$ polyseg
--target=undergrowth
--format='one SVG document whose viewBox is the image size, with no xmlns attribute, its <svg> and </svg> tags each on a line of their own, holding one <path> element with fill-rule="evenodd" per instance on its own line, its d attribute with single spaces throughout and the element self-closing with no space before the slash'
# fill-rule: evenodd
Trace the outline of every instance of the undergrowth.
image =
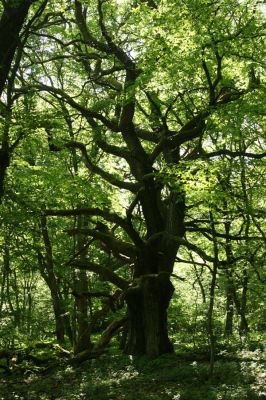
<svg viewBox="0 0 266 400">
<path fill-rule="evenodd" d="M 46 371 L 39 370 L 33 371 L 30 367 L 21 371 L 15 371 L 9 375 L 2 373 L 0 377 L 0 400 L 53 400 L 154 400 L 261 400 L 266 399 L 265 351 L 260 349 L 239 351 L 234 361 L 225 357 L 216 360 L 214 373 L 212 379 L 209 378 L 209 368 L 207 360 L 202 360 L 202 354 L 190 353 L 165 355 L 155 359 L 144 357 L 135 357 L 124 355 L 120 355 L 110 349 L 108 354 L 103 355 L 99 358 L 85 362 L 78 368 L 59 366 Z"/>
</svg>

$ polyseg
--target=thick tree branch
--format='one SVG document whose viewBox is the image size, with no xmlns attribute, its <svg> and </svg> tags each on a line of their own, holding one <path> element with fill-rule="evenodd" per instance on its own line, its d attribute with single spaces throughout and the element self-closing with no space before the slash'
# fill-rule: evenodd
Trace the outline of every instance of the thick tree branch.
<svg viewBox="0 0 266 400">
<path fill-rule="evenodd" d="M 85 297 L 88 298 L 94 297 L 99 298 L 103 297 L 112 299 L 113 296 L 110 294 L 106 292 L 98 291 L 99 292 L 94 291 L 84 292 L 78 292 L 74 290 L 71 293 L 74 297 L 79 298 Z"/>
<path fill-rule="evenodd" d="M 189 242 L 185 239 L 181 237 L 171 234 L 165 231 L 161 231 L 151 236 L 147 241 L 147 245 L 151 245 L 152 242 L 157 240 L 158 238 L 166 236 L 174 242 L 181 246 L 183 246 L 193 251 L 199 255 L 202 259 L 211 262 L 215 259 L 211 256 L 210 256 L 197 246 Z"/>
<path fill-rule="evenodd" d="M 99 23 L 102 35 L 106 42 L 106 44 L 97 41 L 92 36 L 86 27 L 86 23 L 81 4 L 77 1 L 75 2 L 76 6 L 76 13 L 79 25 L 82 32 L 83 38 L 86 37 L 89 45 L 91 45 L 108 54 L 113 54 L 118 61 L 125 67 L 126 73 L 124 91 L 125 101 L 121 111 L 120 118 L 119 127 L 109 127 L 114 131 L 121 131 L 124 139 L 127 145 L 128 149 L 132 156 L 131 158 L 127 157 L 131 170 L 135 177 L 139 178 L 140 180 L 142 175 L 148 172 L 147 169 L 148 158 L 135 131 L 135 127 L 133 121 L 135 110 L 135 106 L 134 83 L 141 71 L 137 69 L 135 63 L 125 51 L 113 41 L 106 28 L 102 8 L 102 0 L 98 0 L 98 7 Z M 106 146 L 106 151 L 111 152 L 117 152 L 117 149 L 108 147 L 108 151 Z M 97 117 L 91 115 L 92 119 Z"/>
<path fill-rule="evenodd" d="M 207 261 L 213 263 L 214 259 L 214 257 L 209 255 L 203 250 L 201 248 L 185 239 L 169 233 L 165 231 L 163 231 L 157 233 L 153 235 L 148 239 L 146 243 L 150 244 L 161 236 L 161 237 L 166 236 L 175 242 L 180 246 L 183 246 L 199 255 L 202 260 Z M 219 260 L 219 266 L 223 266 L 228 264 L 226 260 Z M 232 263 L 234 263 L 238 260 L 242 259 L 244 257 L 240 257 L 232 259 Z"/>
<path fill-rule="evenodd" d="M 218 237 L 236 241 L 241 241 L 246 240 L 244 241 L 255 240 L 264 240 L 264 238 L 260 236 L 242 236 L 225 234 L 215 231 L 215 236 Z M 187 226 L 186 229 L 187 231 L 194 232 L 200 232 L 204 234 L 211 234 L 212 232 L 212 230 L 211 229 L 205 228 Z M 213 240 L 212 236 L 208 236 L 209 240 Z"/>
<path fill-rule="evenodd" d="M 87 270 L 95 273 L 99 275 L 116 286 L 123 290 L 127 288 L 129 284 L 126 280 L 122 278 L 112 271 L 102 266 L 89 261 L 81 261 L 77 260 L 73 262 L 72 263 L 73 266 L 79 268 L 77 269 Z"/>
<path fill-rule="evenodd" d="M 143 242 L 135 230 L 130 222 L 125 220 L 115 213 L 111 213 L 106 210 L 103 210 L 99 208 L 77 208 L 79 209 L 67 210 L 46 210 L 45 213 L 48 216 L 70 216 L 81 215 L 96 216 L 100 216 L 107 221 L 112 222 L 118 225 L 124 229 L 130 237 L 134 243 L 138 246 L 142 246 Z"/>
<path fill-rule="evenodd" d="M 107 143 L 103 140 L 99 139 L 96 138 L 96 144 L 105 152 L 116 156 L 121 158 L 121 157 L 127 160 L 129 160 L 131 159 L 131 155 L 129 151 L 124 147 L 120 147 L 113 145 L 111 145 Z"/>
<path fill-rule="evenodd" d="M 86 166 L 90 171 L 100 176 L 105 180 L 111 184 L 122 189 L 125 189 L 135 193 L 137 192 L 140 186 L 140 184 L 123 181 L 120 180 L 113 175 L 105 171 L 96 165 L 92 163 L 88 155 L 85 145 L 82 143 L 74 141 L 70 142 L 68 142 L 65 146 L 65 147 L 70 148 L 75 148 L 80 150 L 82 154 L 83 159 Z"/>
<path fill-rule="evenodd" d="M 156 132 L 148 131 L 139 127 L 140 126 L 135 126 L 135 132 L 136 134 L 139 138 L 149 142 L 156 143 L 156 144 L 159 142 L 160 138 L 159 132 L 157 130 Z"/>
<path fill-rule="evenodd" d="M 98 0 L 98 5 L 99 23 L 103 37 L 104 37 L 108 45 L 107 47 L 116 57 L 127 70 L 132 70 L 136 75 L 136 69 L 135 64 L 133 61 L 122 48 L 116 45 L 107 31 L 106 27 L 104 23 L 104 19 L 102 9 L 102 5 L 103 1 L 102 0 Z"/>
<path fill-rule="evenodd" d="M 103 332 L 98 342 L 95 344 L 94 351 L 99 351 L 103 350 L 107 346 L 111 339 L 117 332 L 120 329 L 127 323 L 128 318 L 129 317 L 125 316 L 121 318 L 121 319 L 113 321 L 111 323 Z"/>
<path fill-rule="evenodd" d="M 206 62 L 204 59 L 202 62 L 202 66 L 205 73 L 206 78 L 208 83 L 209 89 L 209 95 L 210 101 L 209 99 L 209 104 L 212 105 L 215 103 L 215 95 L 214 88 L 212 82 L 211 75 Z"/>
<path fill-rule="evenodd" d="M 108 45 L 98 40 L 92 35 L 88 29 L 85 17 L 85 14 L 82 5 L 79 1 L 75 0 L 75 15 L 76 19 L 82 38 L 86 44 L 98 50 L 107 54 L 111 54 L 111 49 L 109 49 Z"/>
<path fill-rule="evenodd" d="M 229 156 L 233 158 L 238 157 L 244 157 L 257 159 L 261 159 L 265 157 L 266 157 L 266 152 L 255 154 L 257 153 L 251 153 L 243 151 L 233 151 L 226 149 L 221 149 L 219 150 L 207 153 L 204 152 L 204 153 L 197 154 L 190 159 L 203 158 L 210 158 L 225 155 Z"/>
<path fill-rule="evenodd" d="M 31 85 L 17 89 L 16 90 L 17 93 L 21 93 L 26 92 L 30 90 L 44 91 L 48 92 L 52 94 L 57 98 L 65 101 L 72 107 L 78 111 L 88 120 L 95 119 L 103 123 L 103 125 L 115 132 L 119 132 L 118 126 L 115 122 L 110 120 L 103 115 L 97 112 L 88 109 L 84 107 L 78 103 L 69 95 L 59 88 L 54 87 L 43 84 L 39 84 L 37 85 Z"/>
<path fill-rule="evenodd" d="M 135 63 L 125 51 L 115 43 L 109 34 L 105 26 L 102 8 L 103 0 L 98 0 L 98 5 L 99 23 L 103 37 L 104 37 L 113 55 L 119 60 L 121 64 L 125 66 L 126 72 L 124 91 L 125 100 L 121 111 L 119 128 L 127 145 L 129 151 L 132 155 L 131 159 L 127 158 L 133 174 L 140 179 L 143 173 L 147 173 L 146 168 L 148 159 L 139 139 L 135 132 L 135 126 L 133 122 L 133 118 L 135 113 L 135 102 L 134 85 L 137 78 L 141 71 L 136 67 Z"/>
<path fill-rule="evenodd" d="M 211 111 L 203 111 L 194 117 L 183 126 L 180 131 L 173 135 L 168 139 L 171 146 L 171 147 L 178 146 L 188 141 L 196 138 L 201 136 L 202 135 L 205 128 L 205 120 L 209 115 Z"/>
<path fill-rule="evenodd" d="M 129 243 L 116 239 L 113 235 L 108 232 L 103 232 L 95 229 L 85 228 L 81 228 L 77 229 L 66 230 L 71 235 L 81 234 L 90 236 L 97 240 L 101 241 L 106 246 L 106 250 L 112 252 L 115 257 L 120 258 L 121 255 L 129 258 L 134 258 L 137 254 L 137 250 L 135 246 Z"/>
<path fill-rule="evenodd" d="M 214 81 L 212 82 L 211 74 L 208 68 L 206 61 L 203 58 L 202 65 L 203 69 L 205 73 L 209 88 L 209 105 L 211 106 L 215 105 L 215 99 L 216 101 L 215 94 L 215 89 L 222 78 L 222 58 L 219 54 L 217 50 L 216 49 L 215 54 L 217 62 L 216 77 Z"/>
</svg>

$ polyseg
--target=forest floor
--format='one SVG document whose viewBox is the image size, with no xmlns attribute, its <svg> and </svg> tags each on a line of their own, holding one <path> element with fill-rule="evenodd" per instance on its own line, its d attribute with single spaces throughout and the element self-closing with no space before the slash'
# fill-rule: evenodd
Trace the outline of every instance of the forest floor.
<svg viewBox="0 0 266 400">
<path fill-rule="evenodd" d="M 257 349 L 253 351 L 241 351 L 233 355 L 222 353 L 216 362 L 212 379 L 209 378 L 209 366 L 204 354 L 188 353 L 165 355 L 155 359 L 144 357 L 135 358 L 131 356 L 112 354 L 105 354 L 96 359 L 85 362 L 78 368 L 62 365 L 52 366 L 45 370 L 35 367 L 14 370 L 10 373 L 0 373 L 0 400 L 156 400 L 266 400 L 266 355 L 264 351 Z"/>
</svg>

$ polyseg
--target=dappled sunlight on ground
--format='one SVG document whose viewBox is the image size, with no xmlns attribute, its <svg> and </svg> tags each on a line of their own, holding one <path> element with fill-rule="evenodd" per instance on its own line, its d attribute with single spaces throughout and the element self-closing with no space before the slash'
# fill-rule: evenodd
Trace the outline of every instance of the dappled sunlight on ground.
<svg viewBox="0 0 266 400">
<path fill-rule="evenodd" d="M 265 399 L 266 378 L 264 352 L 249 353 L 250 360 L 242 361 L 243 360 L 233 361 L 220 360 L 216 362 L 213 379 L 208 378 L 208 363 L 204 361 L 185 361 L 181 355 L 165 355 L 155 359 L 150 359 L 146 357 L 134 358 L 123 355 L 105 355 L 96 360 L 92 360 L 75 369 L 71 367 L 58 368 L 47 373 L 33 373 L 25 371 L 23 375 L 17 372 L 12 375 L 1 375 L 0 400 L 7 400 L 15 399 L 22 400 L 76 400 L 80 399 L 97 400 L 228 400 L 260 400 Z"/>
</svg>

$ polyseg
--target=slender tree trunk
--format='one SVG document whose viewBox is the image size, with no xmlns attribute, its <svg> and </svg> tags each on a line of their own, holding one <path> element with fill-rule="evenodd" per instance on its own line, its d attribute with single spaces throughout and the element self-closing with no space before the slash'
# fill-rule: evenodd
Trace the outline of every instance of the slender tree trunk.
<svg viewBox="0 0 266 400">
<path fill-rule="evenodd" d="M 64 317 L 65 311 L 60 297 L 58 284 L 56 276 L 54 270 L 53 253 L 48 231 L 46 218 L 42 216 L 41 221 L 41 228 L 45 250 L 45 258 L 39 253 L 39 259 L 40 271 L 48 286 L 50 290 L 52 301 L 55 318 L 56 331 L 56 335 L 58 343 L 64 344 L 65 329 L 64 324 Z"/>
<path fill-rule="evenodd" d="M 234 308 L 233 295 L 230 287 L 227 287 L 226 300 L 226 316 L 224 332 L 225 336 L 229 337 L 230 336 L 233 334 L 233 326 Z"/>
<path fill-rule="evenodd" d="M 215 336 L 213 326 L 213 314 L 215 299 L 215 289 L 217 276 L 218 266 L 218 245 L 215 232 L 215 227 L 213 221 L 213 216 L 210 211 L 211 230 L 212 228 L 213 245 L 214 259 L 213 266 L 211 283 L 210 290 L 210 298 L 209 307 L 207 315 L 207 332 L 209 341 L 210 355 L 210 359 L 209 374 L 212 379 L 214 369 L 215 355 L 215 347 L 216 345 L 215 340 Z"/>
<path fill-rule="evenodd" d="M 75 350 L 77 353 L 82 351 L 92 349 L 91 336 L 91 331 L 89 322 L 88 317 L 88 297 L 83 294 L 88 292 L 88 279 L 86 271 L 81 270 L 75 273 L 74 291 L 79 295 L 75 297 L 76 312 L 77 324 L 77 340 Z M 77 240 L 77 250 L 79 253 L 81 258 L 85 256 L 87 251 L 84 236 L 78 235 Z M 84 216 L 78 216 L 77 223 L 78 228 L 82 228 L 85 224 Z"/>
<path fill-rule="evenodd" d="M 241 312 L 240 317 L 241 317 L 239 329 L 240 336 L 246 336 L 248 332 L 248 322 L 246 318 L 247 305 L 248 283 L 249 280 L 247 266 L 244 266 L 243 273 L 242 295 L 241 296 Z M 246 167 L 245 162 L 241 158 L 241 184 L 244 198 L 247 209 L 252 209 L 251 202 L 247 188 L 246 182 Z M 250 226 L 251 222 L 251 217 L 249 213 L 246 219 L 245 232 L 245 236 L 248 237 L 249 235 Z M 247 250 L 249 246 L 249 241 L 245 241 L 246 246 Z M 243 143 L 241 145 L 245 150 L 245 144 Z"/>
<path fill-rule="evenodd" d="M 0 299 L 0 315 L 1 317 L 3 306 L 4 306 L 5 298 L 5 294 L 6 278 L 7 273 L 5 269 L 6 268 L 3 268 L 1 280 L 1 284 Z"/>
<path fill-rule="evenodd" d="M 33 300 L 31 290 L 31 286 L 29 283 L 27 293 L 27 302 L 28 306 L 27 315 L 27 319 L 26 330 L 28 335 L 31 335 L 32 319 L 33 304 Z"/>
<path fill-rule="evenodd" d="M 65 330 L 63 314 L 63 310 L 61 306 L 61 302 L 59 297 L 58 295 L 57 288 L 53 286 L 55 285 L 53 284 L 50 279 L 50 289 L 51 293 L 54 312 L 55 315 L 56 333 L 57 340 L 59 344 L 64 344 L 65 342 Z"/>
<path fill-rule="evenodd" d="M 17 270 L 13 269 L 12 274 L 13 274 L 12 285 L 11 285 L 13 290 L 15 301 L 15 323 L 19 328 L 23 325 L 24 321 L 24 317 L 22 308 L 20 302 L 20 290 L 17 284 L 17 276 L 16 271 Z"/>
<path fill-rule="evenodd" d="M 248 332 L 248 324 L 245 313 L 246 312 L 246 308 L 242 309 L 242 303 L 243 297 L 240 301 L 236 290 L 236 289 L 233 284 L 232 288 L 233 298 L 236 309 L 237 312 L 240 317 L 240 321 L 239 332 L 240 336 L 242 336 Z M 246 299 L 246 293 L 247 287 L 246 289 L 242 288 L 242 290 L 245 294 L 244 295 L 244 299 Z M 241 324 L 243 328 L 243 330 L 242 332 L 240 328 Z M 242 298 L 243 296 L 243 292 L 242 293 Z"/>
<path fill-rule="evenodd" d="M 234 306 L 234 296 L 233 292 L 234 284 L 233 286 L 232 265 L 232 261 L 233 257 L 232 248 L 231 242 L 229 238 L 231 224 L 230 220 L 224 223 L 226 238 L 226 246 L 225 250 L 226 252 L 227 266 L 226 273 L 227 278 L 226 289 L 226 315 L 224 332 L 225 336 L 231 336 L 233 333 L 233 328 Z M 226 211 L 228 207 L 226 202 L 224 202 L 224 208 Z"/>
<path fill-rule="evenodd" d="M 10 267 L 10 254 L 8 245 L 6 242 L 4 250 L 4 269 L 6 272 L 6 300 L 14 319 L 14 327 L 19 327 L 20 323 L 20 310 L 19 305 L 17 301 L 14 302 L 16 304 L 13 304 L 14 296 L 16 300 L 16 294 L 12 289 L 12 293 L 11 294 L 12 282 L 11 275 L 12 271 Z"/>
<path fill-rule="evenodd" d="M 190 258 L 192 262 L 194 270 L 196 277 L 196 282 L 198 283 L 200 290 L 202 298 L 202 301 L 205 305 L 206 301 L 206 296 L 205 291 L 201 278 L 203 270 L 203 268 L 201 265 L 201 272 L 199 273 L 193 257 L 192 253 L 190 253 Z"/>
<path fill-rule="evenodd" d="M 248 283 L 248 275 L 246 267 L 243 272 L 243 283 L 242 287 L 241 304 L 241 308 L 240 323 L 239 330 L 240 336 L 246 336 L 248 332 L 248 323 L 246 318 L 247 304 Z"/>
<path fill-rule="evenodd" d="M 90 328 L 88 317 L 88 301 L 86 296 L 82 295 L 82 293 L 88 293 L 88 281 L 87 276 L 85 271 L 78 271 L 75 275 L 75 291 L 80 295 L 75 298 L 76 309 L 77 327 L 77 335 L 76 348 L 75 350 L 77 353 L 92 348 L 91 338 L 90 337 L 91 333 Z"/>
</svg>

